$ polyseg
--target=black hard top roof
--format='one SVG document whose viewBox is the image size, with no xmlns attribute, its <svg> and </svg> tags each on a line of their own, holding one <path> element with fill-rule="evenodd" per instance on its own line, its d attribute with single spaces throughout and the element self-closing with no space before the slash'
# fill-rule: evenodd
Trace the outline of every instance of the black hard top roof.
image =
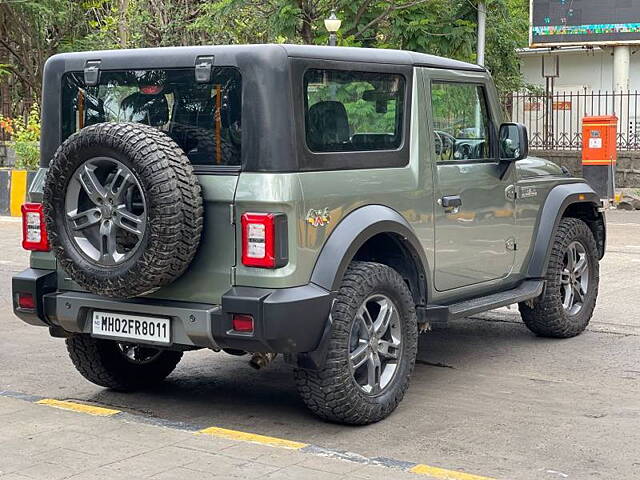
<svg viewBox="0 0 640 480">
<path fill-rule="evenodd" d="M 100 59 L 104 62 L 100 68 L 120 67 L 123 62 L 136 62 L 137 68 L 145 68 L 158 61 L 165 66 L 184 67 L 188 64 L 193 65 L 193 58 L 202 55 L 216 55 L 216 64 L 235 63 L 252 56 L 257 60 L 272 60 L 285 57 L 306 58 L 332 61 L 361 62 L 464 70 L 485 71 L 481 66 L 432 55 L 401 50 L 348 47 L 337 47 L 279 44 L 256 44 L 254 45 L 193 46 L 181 47 L 169 47 L 65 53 L 53 56 L 52 60 L 64 61 L 67 65 L 66 70 L 76 69 L 87 60 Z"/>
</svg>

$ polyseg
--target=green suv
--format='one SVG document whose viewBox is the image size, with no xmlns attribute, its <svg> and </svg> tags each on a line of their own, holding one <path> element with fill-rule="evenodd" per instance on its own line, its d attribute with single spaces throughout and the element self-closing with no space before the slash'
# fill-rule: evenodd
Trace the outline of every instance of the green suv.
<svg viewBox="0 0 640 480">
<path fill-rule="evenodd" d="M 278 45 L 167 48 L 61 54 L 48 59 L 44 70 L 41 165 L 23 209 L 24 247 L 31 250 L 30 268 L 13 277 L 14 312 L 27 323 L 48 327 L 51 336 L 65 338 L 71 360 L 82 375 L 100 386 L 121 390 L 142 388 L 163 380 L 174 369 L 185 351 L 203 348 L 251 357 L 252 365 L 262 368 L 280 353 L 292 367 L 300 394 L 312 412 L 327 420 L 361 425 L 384 419 L 396 408 L 408 387 L 417 354 L 418 334 L 459 318 L 518 302 L 525 325 L 537 335 L 566 338 L 582 333 L 591 319 L 598 291 L 599 263 L 605 252 L 605 222 L 599 199 L 589 185 L 546 160 L 529 157 L 525 127 L 502 121 L 501 108 L 489 72 L 475 65 L 406 51 Z"/>
</svg>

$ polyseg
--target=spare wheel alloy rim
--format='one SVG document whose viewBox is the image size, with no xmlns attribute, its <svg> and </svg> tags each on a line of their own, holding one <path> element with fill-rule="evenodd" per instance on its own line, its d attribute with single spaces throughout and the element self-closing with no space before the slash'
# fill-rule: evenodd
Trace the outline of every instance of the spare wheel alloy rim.
<svg viewBox="0 0 640 480">
<path fill-rule="evenodd" d="M 74 173 L 68 185 L 65 198 L 65 218 L 67 230 L 71 239 L 79 251 L 90 261 L 102 266 L 115 266 L 123 263 L 133 256 L 143 240 L 147 226 L 145 197 L 139 181 L 130 169 L 118 160 L 108 157 L 95 157 L 84 162 Z"/>
</svg>

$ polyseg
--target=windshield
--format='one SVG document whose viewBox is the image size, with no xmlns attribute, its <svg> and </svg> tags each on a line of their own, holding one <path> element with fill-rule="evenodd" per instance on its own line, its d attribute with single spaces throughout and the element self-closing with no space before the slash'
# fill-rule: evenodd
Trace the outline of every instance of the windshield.
<svg viewBox="0 0 640 480">
<path fill-rule="evenodd" d="M 150 125 L 168 134 L 185 152 L 194 165 L 224 165 L 241 166 L 241 78 L 237 69 L 229 67 L 215 67 L 211 83 L 205 84 L 196 83 L 194 69 L 101 71 L 99 85 L 88 87 L 84 84 L 84 74 L 79 72 L 66 73 L 63 78 L 62 141 L 83 127 L 102 122 L 134 122 Z"/>
</svg>

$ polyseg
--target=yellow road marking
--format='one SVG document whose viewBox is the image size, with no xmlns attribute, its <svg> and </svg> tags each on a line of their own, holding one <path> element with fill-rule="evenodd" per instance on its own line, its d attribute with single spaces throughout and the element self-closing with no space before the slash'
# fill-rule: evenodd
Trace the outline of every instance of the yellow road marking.
<svg viewBox="0 0 640 480">
<path fill-rule="evenodd" d="M 215 427 L 211 427 L 199 431 L 197 433 L 209 435 L 227 439 L 252 442 L 271 446 L 292 449 L 300 449 L 308 446 L 308 444 L 289 440 L 255 434 Z"/>
<path fill-rule="evenodd" d="M 50 406 L 56 408 L 84 413 L 97 416 L 110 416 L 122 412 L 119 410 L 112 409 L 94 406 L 67 401 L 63 401 L 52 399 L 42 399 L 35 403 Z"/>
<path fill-rule="evenodd" d="M 480 476 L 457 471 L 449 470 L 431 466 L 422 464 L 418 464 L 409 470 L 410 472 L 418 474 L 431 476 L 431 477 L 444 480 L 496 480 L 489 477 Z"/>
</svg>

